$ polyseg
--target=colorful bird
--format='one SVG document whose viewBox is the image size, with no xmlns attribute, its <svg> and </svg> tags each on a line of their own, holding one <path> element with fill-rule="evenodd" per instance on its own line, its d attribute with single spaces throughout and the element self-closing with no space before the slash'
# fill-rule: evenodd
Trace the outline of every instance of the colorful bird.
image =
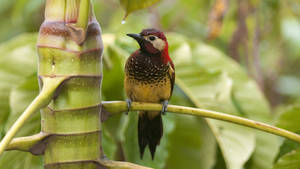
<svg viewBox="0 0 300 169">
<path fill-rule="evenodd" d="M 145 148 L 148 144 L 151 154 L 153 160 L 156 148 L 157 144 L 158 146 L 163 133 L 163 128 L 161 114 L 166 114 L 168 102 L 172 94 L 175 78 L 175 72 L 174 65 L 168 53 L 168 42 L 163 32 L 155 29 L 145 29 L 139 34 L 126 34 L 135 39 L 141 47 L 131 55 L 126 62 L 125 71 L 125 79 L 124 84 L 128 100 L 127 98 L 128 112 L 132 101 L 155 103 L 161 103 L 163 106 L 161 112 L 151 111 L 139 111 L 138 128 L 138 139 L 140 151 L 140 157 L 143 158 Z"/>
</svg>

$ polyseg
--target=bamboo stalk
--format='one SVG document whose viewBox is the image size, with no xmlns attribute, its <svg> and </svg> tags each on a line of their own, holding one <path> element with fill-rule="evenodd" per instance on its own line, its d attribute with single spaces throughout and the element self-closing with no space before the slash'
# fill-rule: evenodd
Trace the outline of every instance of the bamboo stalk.
<svg viewBox="0 0 300 169">
<path fill-rule="evenodd" d="M 90 0 L 74 0 L 70 1 L 58 0 L 47 0 L 45 15 L 45 20 L 40 29 L 38 42 L 37 44 L 39 56 L 39 77 L 51 77 L 55 78 L 62 77 L 68 77 L 68 80 L 62 85 L 49 105 L 41 110 L 42 132 L 48 134 L 46 146 L 44 152 L 44 169 L 90 169 L 107 168 L 98 161 L 103 158 L 101 139 L 100 102 L 101 102 L 102 58 L 103 47 L 100 27 L 93 14 Z"/>
</svg>

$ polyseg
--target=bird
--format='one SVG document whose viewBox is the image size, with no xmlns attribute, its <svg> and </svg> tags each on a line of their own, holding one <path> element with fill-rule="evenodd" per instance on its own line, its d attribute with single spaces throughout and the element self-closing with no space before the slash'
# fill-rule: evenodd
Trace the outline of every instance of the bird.
<svg viewBox="0 0 300 169">
<path fill-rule="evenodd" d="M 140 48 L 131 54 L 127 60 L 125 66 L 125 72 L 124 85 L 127 97 L 127 103 L 128 111 L 125 113 L 128 114 L 132 101 L 152 103 L 162 103 L 162 111 L 138 111 L 138 139 L 140 154 L 142 160 L 146 146 L 148 145 L 151 153 L 152 161 L 154 159 L 156 148 L 160 143 L 161 138 L 163 134 L 163 129 L 162 116 L 166 113 L 169 100 L 173 91 L 175 79 L 175 68 L 171 58 L 170 59 L 168 48 L 168 42 L 166 37 L 163 32 L 156 29 L 151 28 L 149 29 L 144 29 L 138 34 L 128 34 L 126 35 L 136 40 Z"/>
</svg>

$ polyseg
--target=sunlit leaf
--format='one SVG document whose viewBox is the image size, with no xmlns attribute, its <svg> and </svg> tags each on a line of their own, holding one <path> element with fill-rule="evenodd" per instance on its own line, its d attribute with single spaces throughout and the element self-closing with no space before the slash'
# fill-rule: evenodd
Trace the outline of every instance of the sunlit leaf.
<svg viewBox="0 0 300 169">
<path fill-rule="evenodd" d="M 10 98 L 10 103 L 11 113 L 8 120 L 6 127 L 8 129 L 36 96 L 38 93 L 38 86 L 37 79 L 36 75 L 30 77 L 23 83 L 11 91 Z M 5 152 L 3 156 L 1 156 L 0 161 L 0 168 L 19 169 L 42 169 L 42 161 L 41 157 L 37 156 L 33 156 L 33 155 L 27 152 L 26 153 L 17 151 L 8 151 L 10 152 Z M 36 112 L 25 124 L 17 134 L 19 136 L 26 136 L 41 132 L 40 131 L 40 113 Z"/>
<path fill-rule="evenodd" d="M 299 132 L 300 130 L 300 111 L 300 107 L 299 105 L 295 105 L 295 106 L 288 108 L 288 110 L 287 110 L 281 114 L 276 125 L 279 127 L 295 132 Z"/>
<path fill-rule="evenodd" d="M 125 17 L 123 18 L 125 18 L 131 13 L 137 10 L 149 7 L 154 4 L 160 1 L 161 0 L 120 0 L 121 5 L 124 9 L 126 13 L 125 12 Z"/>
<path fill-rule="evenodd" d="M 36 66 L 37 58 L 35 48 L 36 34 L 24 34 L 13 39 L 5 43 L 0 44 L 0 49 L 1 53 L 0 58 L 0 113 L 0 132 L 3 128 L 10 111 L 9 104 L 9 97 L 11 89 L 17 86 L 25 80 L 28 76 L 33 74 L 36 70 Z"/>
<path fill-rule="evenodd" d="M 280 149 L 276 158 L 274 162 L 277 162 L 279 158 L 280 158 L 284 155 L 300 147 L 300 143 L 287 139 L 285 139 L 285 140 L 281 146 L 280 145 Z"/>
<path fill-rule="evenodd" d="M 273 168 L 271 169 L 299 169 L 300 167 L 300 148 L 297 149 L 292 151 L 282 156 L 277 162 L 278 163 L 275 163 Z"/>
</svg>

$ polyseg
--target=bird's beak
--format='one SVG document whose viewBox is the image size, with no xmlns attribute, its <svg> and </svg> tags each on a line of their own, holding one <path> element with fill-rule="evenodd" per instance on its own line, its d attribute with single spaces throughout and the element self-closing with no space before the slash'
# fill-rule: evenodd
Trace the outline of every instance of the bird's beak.
<svg viewBox="0 0 300 169">
<path fill-rule="evenodd" d="M 128 34 L 126 35 L 133 38 L 141 45 L 144 39 L 143 36 L 142 36 L 139 34 Z"/>
</svg>

